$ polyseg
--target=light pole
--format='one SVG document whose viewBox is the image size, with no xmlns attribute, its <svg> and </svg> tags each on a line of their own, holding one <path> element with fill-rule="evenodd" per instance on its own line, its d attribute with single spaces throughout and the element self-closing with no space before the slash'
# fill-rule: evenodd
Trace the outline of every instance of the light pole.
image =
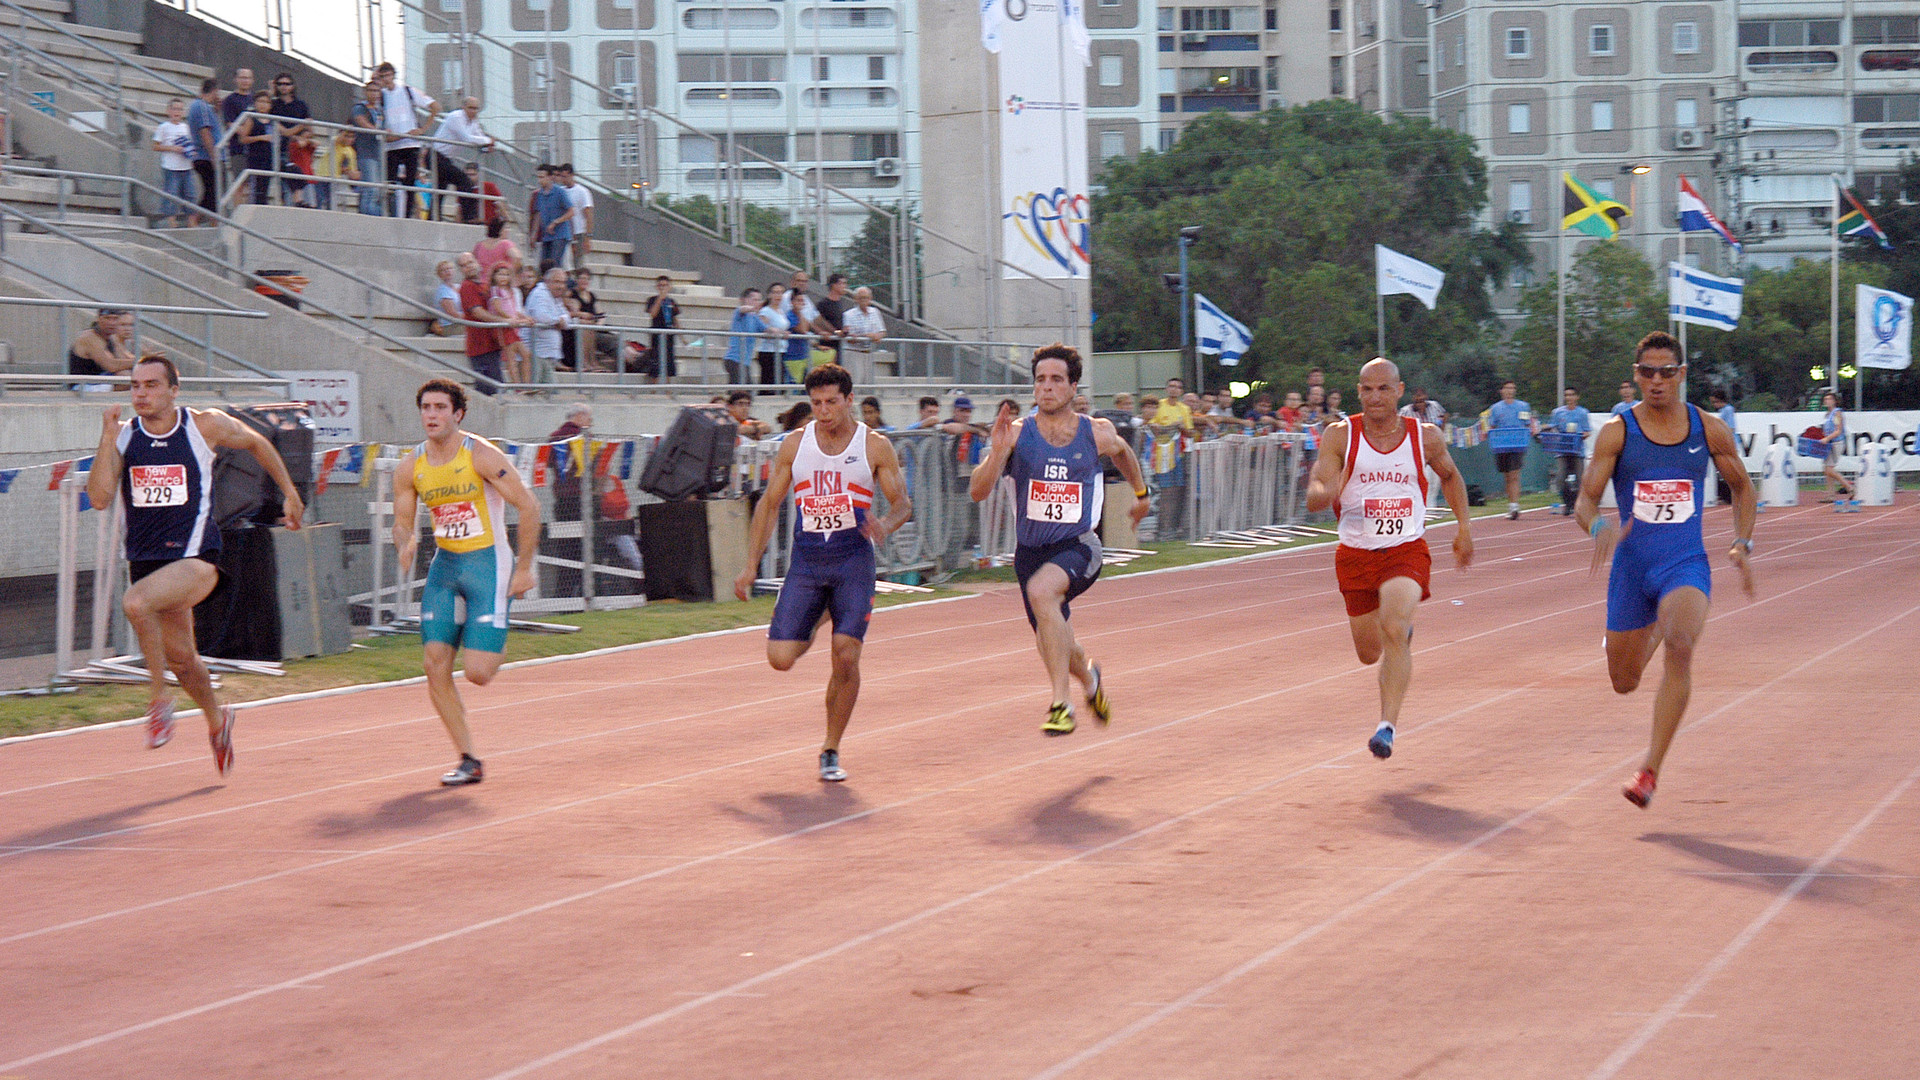
<svg viewBox="0 0 1920 1080">
<path fill-rule="evenodd" d="M 1201 226 L 1188 226 L 1180 229 L 1178 242 L 1180 267 L 1177 280 L 1177 286 L 1180 299 L 1180 334 L 1181 366 L 1184 373 L 1191 341 L 1191 309 L 1188 268 L 1188 250 L 1201 231 Z M 1197 351 L 1193 354 L 1195 369 L 1195 380 L 1193 384 L 1196 389 L 1201 385 Z M 1167 284 L 1171 290 L 1176 283 L 1168 280 Z"/>
</svg>

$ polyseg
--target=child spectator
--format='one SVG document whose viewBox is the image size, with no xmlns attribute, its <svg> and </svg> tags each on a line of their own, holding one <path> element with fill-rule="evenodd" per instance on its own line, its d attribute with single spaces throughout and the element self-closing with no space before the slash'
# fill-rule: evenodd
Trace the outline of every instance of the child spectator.
<svg viewBox="0 0 1920 1080">
<path fill-rule="evenodd" d="M 527 324 L 520 294 L 515 287 L 513 268 L 503 264 L 494 267 L 489 277 L 489 309 L 511 324 L 497 330 L 501 351 L 501 358 L 508 383 L 525 383 L 530 381 L 530 360 L 526 345 L 515 326 Z"/>
<path fill-rule="evenodd" d="M 175 99 L 168 102 L 166 109 L 167 119 L 155 127 L 152 149 L 159 153 L 164 190 L 169 197 L 165 207 L 168 212 L 163 227 L 178 228 L 184 219 L 188 224 L 197 224 L 199 219 L 192 195 L 193 164 L 190 157 L 194 144 L 191 134 L 185 122 L 186 106 L 182 100 Z"/>
<path fill-rule="evenodd" d="M 333 210 L 333 180 L 360 180 L 353 133 L 339 129 L 314 159 L 314 204 L 317 209 Z"/>
</svg>

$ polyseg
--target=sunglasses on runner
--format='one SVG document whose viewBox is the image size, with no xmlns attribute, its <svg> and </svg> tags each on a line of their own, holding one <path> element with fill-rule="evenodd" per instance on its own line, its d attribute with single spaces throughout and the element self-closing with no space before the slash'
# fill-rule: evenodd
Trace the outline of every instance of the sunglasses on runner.
<svg viewBox="0 0 1920 1080">
<path fill-rule="evenodd" d="M 1685 365 L 1673 364 L 1656 366 L 1641 364 L 1636 364 L 1635 369 L 1640 376 L 1647 379 L 1664 378 L 1670 379 L 1678 377 Z"/>
</svg>

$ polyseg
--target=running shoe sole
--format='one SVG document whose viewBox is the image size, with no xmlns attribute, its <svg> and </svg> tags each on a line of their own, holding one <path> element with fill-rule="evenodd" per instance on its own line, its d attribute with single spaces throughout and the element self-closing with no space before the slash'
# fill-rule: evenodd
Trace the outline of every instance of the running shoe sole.
<svg viewBox="0 0 1920 1080">
<path fill-rule="evenodd" d="M 1077 728 L 1072 712 L 1064 707 L 1050 709 L 1048 717 L 1042 726 L 1043 733 L 1050 736 L 1057 736 L 1070 734 Z"/>
<path fill-rule="evenodd" d="M 441 784 L 448 787 L 463 786 L 481 783 L 484 778 L 484 770 L 481 762 L 477 759 L 464 759 L 457 767 L 441 776 Z"/>
<path fill-rule="evenodd" d="M 1394 735 L 1394 730 L 1390 728 L 1378 729 L 1369 740 L 1367 745 L 1370 752 L 1377 758 L 1383 760 L 1388 759 L 1392 754 Z"/>
<path fill-rule="evenodd" d="M 839 757 L 837 751 L 823 751 L 820 756 L 820 779 L 824 782 L 844 782 L 848 776 L 846 771 L 839 763 Z"/>
<path fill-rule="evenodd" d="M 1643 769 L 1623 788 L 1623 796 L 1636 806 L 1645 809 L 1649 805 L 1654 794 L 1657 778 L 1653 772 Z"/>
<path fill-rule="evenodd" d="M 1093 716 L 1101 727 L 1105 727 L 1110 723 L 1112 714 L 1110 702 L 1104 691 L 1102 673 L 1098 664 L 1089 664 L 1092 677 L 1092 688 L 1086 699 Z"/>
<path fill-rule="evenodd" d="M 151 704 L 147 714 L 147 748 L 152 749 L 160 748 L 170 741 L 175 732 L 174 703 L 170 700 Z"/>
<path fill-rule="evenodd" d="M 235 756 L 232 740 L 232 733 L 236 714 L 233 706 L 229 705 L 221 708 L 221 724 L 218 732 L 212 734 L 210 740 L 217 770 L 222 777 L 228 776 L 233 768 Z"/>
</svg>

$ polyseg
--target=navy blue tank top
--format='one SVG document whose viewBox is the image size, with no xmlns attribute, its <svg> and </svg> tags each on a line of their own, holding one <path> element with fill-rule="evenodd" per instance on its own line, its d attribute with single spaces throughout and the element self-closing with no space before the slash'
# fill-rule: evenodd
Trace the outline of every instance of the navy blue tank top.
<svg viewBox="0 0 1920 1080">
<path fill-rule="evenodd" d="M 122 426 L 116 445 L 123 459 L 121 486 L 127 521 L 126 558 L 130 561 L 169 560 L 213 554 L 221 550 L 219 531 L 211 519 L 214 453 L 185 407 L 180 407 L 172 429 L 156 435 L 149 433 L 138 417 Z"/>
<path fill-rule="evenodd" d="M 1078 424 L 1073 438 L 1064 448 L 1051 445 L 1040 432 L 1037 414 L 1024 423 L 1004 470 L 1016 483 L 1014 509 L 1018 521 L 1017 541 L 1020 546 L 1032 548 L 1046 547 L 1091 532 L 1101 519 L 1105 488 L 1090 416 L 1076 416 Z"/>
<path fill-rule="evenodd" d="M 1689 430 L 1680 444 L 1662 445 L 1649 439 L 1639 425 L 1635 410 L 1624 411 L 1625 439 L 1612 479 L 1622 525 L 1631 520 L 1632 526 L 1616 550 L 1615 560 L 1630 559 L 1650 567 L 1693 555 L 1705 556 L 1702 526 L 1702 490 L 1710 458 L 1699 410 L 1688 404 Z"/>
</svg>

